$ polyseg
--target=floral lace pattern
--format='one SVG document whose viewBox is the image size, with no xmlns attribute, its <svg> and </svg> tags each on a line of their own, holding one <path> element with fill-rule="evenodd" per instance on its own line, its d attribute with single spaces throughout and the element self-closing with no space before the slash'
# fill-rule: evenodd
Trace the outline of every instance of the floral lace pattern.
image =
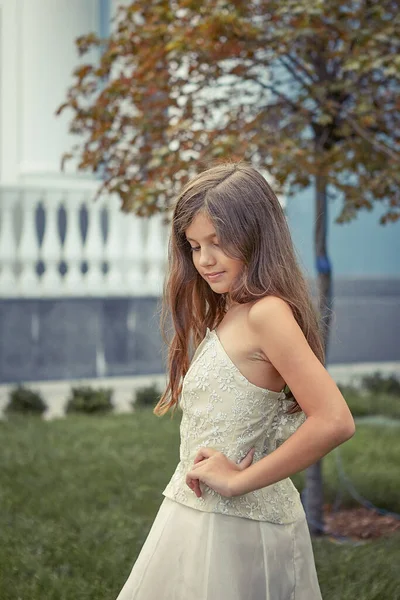
<svg viewBox="0 0 400 600">
<path fill-rule="evenodd" d="M 233 461 L 240 462 L 251 448 L 255 448 L 253 463 L 272 452 L 291 435 L 305 420 L 304 413 L 288 414 L 287 409 L 290 404 L 283 392 L 275 392 L 258 387 L 247 380 L 226 353 L 215 331 L 207 329 L 207 333 L 197 349 L 185 378 L 179 405 L 183 412 L 180 430 L 181 441 L 180 450 L 180 461 L 169 483 L 163 493 L 166 497 L 191 507 L 208 512 L 215 512 L 258 520 L 279 523 L 292 523 L 304 513 L 299 494 L 292 481 L 288 478 L 266 487 L 243 495 L 231 498 L 224 497 L 202 484 L 202 497 L 198 499 L 185 483 L 186 474 L 191 468 L 195 456 L 199 448 L 207 446 L 222 452 Z"/>
</svg>

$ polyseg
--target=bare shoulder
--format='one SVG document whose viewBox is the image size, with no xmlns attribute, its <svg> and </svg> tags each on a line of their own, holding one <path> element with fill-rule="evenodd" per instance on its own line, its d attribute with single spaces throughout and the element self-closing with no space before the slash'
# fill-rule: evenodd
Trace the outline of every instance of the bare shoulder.
<svg viewBox="0 0 400 600">
<path fill-rule="evenodd" d="M 354 421 L 343 397 L 335 382 L 311 348 L 301 328 L 297 322 L 288 303 L 277 297 L 269 296 L 261 299 L 251 306 L 247 315 L 248 327 L 255 342 L 288 386 L 307 417 L 312 416 L 320 417 L 323 421 L 328 422 L 337 430 L 341 428 L 348 433 L 354 434 Z"/>
<path fill-rule="evenodd" d="M 295 319 L 294 318 L 290 305 L 284 300 L 276 296 L 266 296 L 255 302 L 251 307 L 248 313 L 248 321 L 250 328 L 258 330 L 260 326 L 264 329 L 268 324 L 275 325 L 278 320 L 281 325 L 282 321 L 291 322 Z"/>
<path fill-rule="evenodd" d="M 254 340 L 268 358 L 278 351 L 287 355 L 292 352 L 298 352 L 300 347 L 307 344 L 303 332 L 294 316 L 290 305 L 284 300 L 276 296 L 267 296 L 254 303 L 249 310 L 247 318 L 248 322 L 248 327 Z"/>
</svg>

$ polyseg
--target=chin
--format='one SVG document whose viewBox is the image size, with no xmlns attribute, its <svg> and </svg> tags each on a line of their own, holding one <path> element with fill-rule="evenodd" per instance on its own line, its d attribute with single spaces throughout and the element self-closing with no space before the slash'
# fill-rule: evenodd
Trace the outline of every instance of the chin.
<svg viewBox="0 0 400 600">
<path fill-rule="evenodd" d="M 224 294 L 229 292 L 229 287 L 224 287 L 220 286 L 216 283 L 210 286 L 213 290 L 214 291 L 219 294 Z"/>
</svg>

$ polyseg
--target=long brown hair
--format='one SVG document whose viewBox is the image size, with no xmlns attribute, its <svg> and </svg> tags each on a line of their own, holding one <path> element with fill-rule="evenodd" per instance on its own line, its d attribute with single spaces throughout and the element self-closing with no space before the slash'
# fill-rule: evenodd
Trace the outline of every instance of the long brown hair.
<svg viewBox="0 0 400 600">
<path fill-rule="evenodd" d="M 161 313 L 161 331 L 168 348 L 168 384 L 154 410 L 155 414 L 161 415 L 177 405 L 184 377 L 189 367 L 191 346 L 196 347 L 204 337 L 207 328 L 216 328 L 226 313 L 227 295 L 215 293 L 194 267 L 190 245 L 184 233 L 198 213 L 205 214 L 214 225 L 220 246 L 224 253 L 243 262 L 243 269 L 230 288 L 229 293 L 232 302 L 243 304 L 271 295 L 279 297 L 289 304 L 298 323 L 315 355 L 323 362 L 324 354 L 319 325 L 306 282 L 298 264 L 284 212 L 276 196 L 263 176 L 248 164 L 242 162 L 234 164 L 219 164 L 197 175 L 184 188 L 178 197 L 173 208 L 172 225 L 168 253 L 169 270 L 165 281 Z M 172 341 L 168 343 L 166 332 L 166 322 L 172 320 L 173 334 Z M 286 398 L 293 398 L 295 404 L 289 412 L 301 410 L 290 392 Z"/>
</svg>

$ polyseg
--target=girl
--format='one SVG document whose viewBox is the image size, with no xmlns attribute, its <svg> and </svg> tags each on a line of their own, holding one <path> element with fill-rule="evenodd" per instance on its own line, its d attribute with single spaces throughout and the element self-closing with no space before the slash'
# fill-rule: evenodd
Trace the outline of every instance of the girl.
<svg viewBox="0 0 400 600">
<path fill-rule="evenodd" d="M 148 537 L 118 600 L 321 600 L 308 527 L 300 498 L 289 476 L 308 467 L 354 434 L 354 421 L 342 395 L 323 366 L 323 350 L 317 322 L 303 276 L 299 270 L 283 210 L 264 177 L 244 163 L 220 165 L 203 172 L 185 186 L 174 207 L 169 254 L 170 269 L 164 294 L 162 326 L 170 313 L 175 331 L 169 350 L 169 381 L 155 411 L 159 415 L 178 405 L 182 409 L 180 461 L 164 493 L 164 499 Z M 190 341 L 197 347 L 189 367 Z"/>
</svg>

